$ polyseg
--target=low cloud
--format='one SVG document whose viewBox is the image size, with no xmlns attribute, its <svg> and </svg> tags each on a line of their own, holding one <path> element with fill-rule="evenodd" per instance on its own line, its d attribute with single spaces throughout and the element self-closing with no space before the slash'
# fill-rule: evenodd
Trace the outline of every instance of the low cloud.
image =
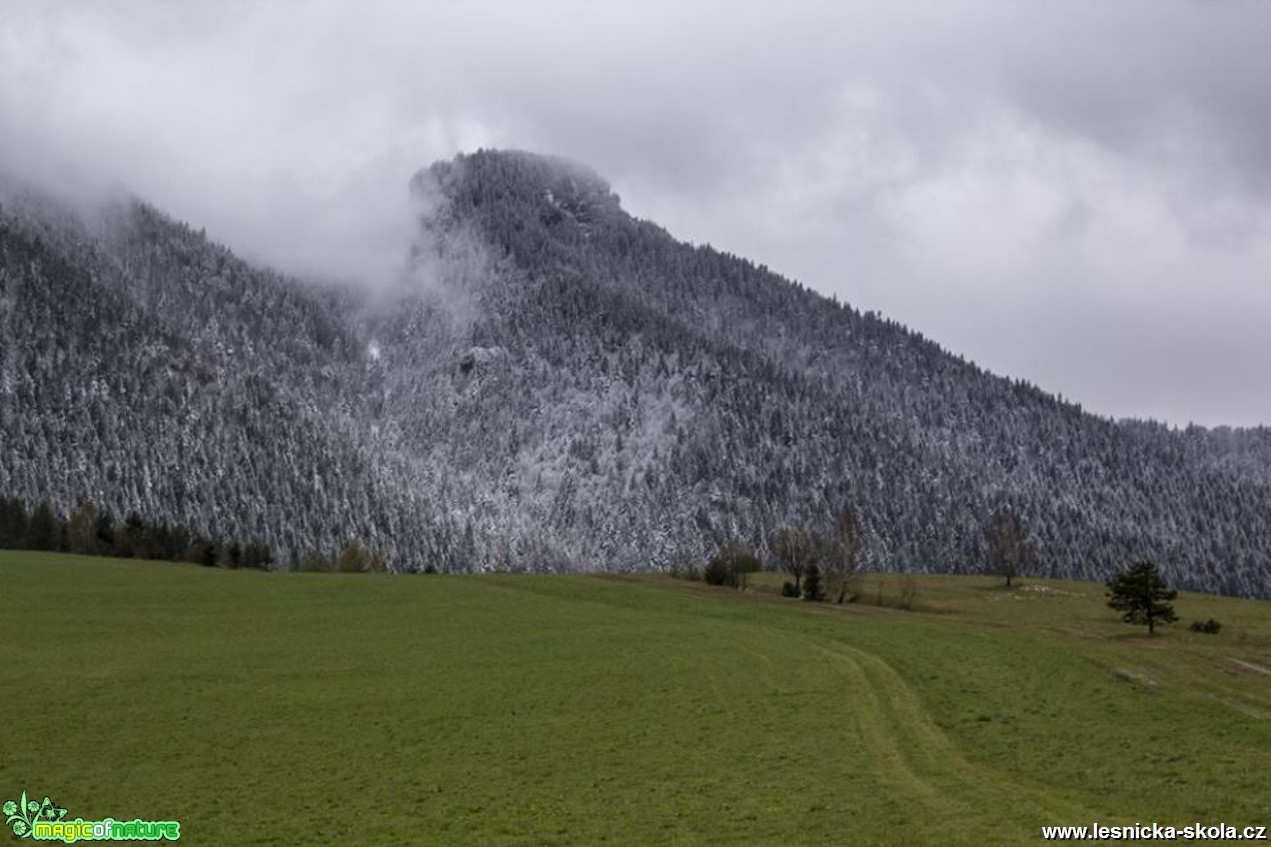
<svg viewBox="0 0 1271 847">
<path fill-rule="evenodd" d="M 578 158 L 609 178 L 629 209 L 686 238 L 742 254 L 863 308 L 880 310 L 996 371 L 1033 380 L 1104 414 L 1211 423 L 1271 423 L 1265 283 L 1271 264 L 1265 244 L 1271 204 L 1271 120 L 1264 107 L 1271 60 L 1259 41 L 1271 24 L 1271 7 L 1253 3 L 973 3 L 889 6 L 808 2 L 776 7 L 718 2 L 617 4 L 549 3 L 523 9 L 505 4 L 282 4 L 47 4 L 11 3 L 0 20 L 0 158 L 4 167 L 83 190 L 95 185 L 123 185 L 255 259 L 303 274 L 383 285 L 399 273 L 415 228 L 408 182 L 417 168 L 478 146 L 510 146 Z"/>
</svg>

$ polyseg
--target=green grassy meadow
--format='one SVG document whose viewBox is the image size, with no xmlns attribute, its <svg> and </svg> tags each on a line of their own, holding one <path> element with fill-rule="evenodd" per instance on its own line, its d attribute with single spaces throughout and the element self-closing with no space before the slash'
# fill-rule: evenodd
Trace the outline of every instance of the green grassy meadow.
<svg viewBox="0 0 1271 847">
<path fill-rule="evenodd" d="M 1041 825 L 1133 822 L 1271 824 L 1271 603 L 1188 595 L 1175 602 L 1182 621 L 1152 639 L 1105 607 L 1100 585 L 1028 580 L 1009 591 L 986 577 L 921 577 L 914 612 L 861 603 L 838 607 L 780 599 L 778 575 L 757 575 L 745 593 L 656 577 L 418 576 L 262 573 L 37 553 L 2 552 L 0 561 L 0 799 L 49 794 L 75 818 L 178 819 L 189 844 L 698 845 L 1041 844 Z M 862 594 L 885 602 L 900 589 L 897 577 L 866 577 Z M 1216 637 L 1186 632 L 1185 621 L 1211 616 L 1225 624 Z"/>
</svg>

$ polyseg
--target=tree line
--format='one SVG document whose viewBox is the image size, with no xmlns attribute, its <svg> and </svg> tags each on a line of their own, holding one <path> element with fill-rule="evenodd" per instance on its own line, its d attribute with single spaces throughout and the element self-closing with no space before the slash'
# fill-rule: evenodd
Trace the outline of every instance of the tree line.
<svg viewBox="0 0 1271 847">
<path fill-rule="evenodd" d="M 133 510 L 118 524 L 110 513 L 84 500 L 65 518 L 43 500 L 30 511 L 20 498 L 0 496 L 0 549 L 22 549 L 125 558 L 139 558 L 235 568 L 267 569 L 274 563 L 268 544 L 203 537 L 184 527 L 147 521 Z M 769 544 L 777 568 L 793 577 L 783 585 L 783 595 L 813 602 L 852 602 L 860 596 L 857 582 L 861 537 L 857 515 L 849 505 L 839 512 L 828 536 L 807 527 L 788 526 L 777 530 Z M 1147 626 L 1152 635 L 1157 625 L 1178 621 L 1171 602 L 1178 596 L 1151 561 L 1143 560 L 1107 579 L 1108 606 L 1122 613 L 1123 622 Z M 1024 568 L 1034 563 L 1033 547 L 1022 519 L 1008 508 L 998 508 L 985 521 L 986 572 L 1005 578 L 1007 589 Z M 745 589 L 747 574 L 763 571 L 763 562 L 745 543 L 734 540 L 724 544 L 701 571 L 690 575 L 707 583 Z M 384 557 L 353 540 L 335 557 L 314 550 L 290 564 L 289 570 L 307 572 L 386 572 Z M 1193 621 L 1193 631 L 1215 635 L 1221 628 L 1219 621 Z M 912 608 L 912 596 L 901 606 Z M 436 573 L 431 566 L 423 572 Z"/>
<path fill-rule="evenodd" d="M 0 496 L 0 548 L 70 553 L 83 555 L 192 563 L 203 566 L 268 570 L 275 564 L 273 553 L 266 543 L 203 535 L 165 521 L 151 522 L 132 510 L 120 522 L 108 511 L 87 500 L 83 501 L 66 517 L 45 500 L 30 508 L 18 497 Z M 289 569 L 310 572 L 385 572 L 388 566 L 382 556 L 354 540 L 337 555 L 329 556 L 316 549 L 289 564 Z"/>
<path fill-rule="evenodd" d="M 850 507 L 844 507 L 836 517 L 830 535 L 825 535 L 808 526 L 788 526 L 778 529 L 770 539 L 769 548 L 778 568 L 794 578 L 783 587 L 783 594 L 812 601 L 832 600 L 840 604 L 856 598 L 856 582 L 861 544 L 861 534 L 856 512 Z M 746 574 L 763 570 L 763 563 L 747 544 L 734 539 L 723 545 L 699 574 L 707 584 L 745 588 Z"/>
<path fill-rule="evenodd" d="M 837 513 L 831 534 L 823 535 L 807 527 L 783 527 L 774 534 L 769 544 L 775 566 L 793 578 L 783 584 L 782 595 L 814 602 L 852 602 L 860 597 L 857 580 L 861 538 L 856 512 L 849 506 Z M 1122 622 L 1147 626 L 1149 635 L 1154 635 L 1157 626 L 1178 621 L 1172 602 L 1178 595 L 1150 560 L 1141 560 L 1106 579 L 1107 605 L 1122 614 Z M 1003 578 L 1008 590 L 1016 578 L 1035 565 L 1035 548 L 1022 518 L 1007 505 L 994 510 L 983 523 L 985 573 Z M 733 539 L 722 546 L 701 572 L 688 574 L 709 584 L 745 589 L 747 574 L 763 570 L 763 561 L 744 543 Z M 1216 634 L 1222 628 L 1218 620 L 1193 621 L 1189 628 L 1193 633 Z M 900 608 L 913 608 L 915 588 L 912 578 L 902 589 Z"/>
<path fill-rule="evenodd" d="M 100 509 L 92 501 L 83 501 L 67 516 L 63 516 L 46 501 L 41 501 L 31 510 L 17 497 L 0 497 L 0 548 L 74 553 L 84 555 L 150 559 L 214 566 L 266 569 L 274 562 L 269 546 L 260 542 L 204 536 L 179 525 L 150 521 L 132 510 L 120 522 L 107 510 Z"/>
</svg>

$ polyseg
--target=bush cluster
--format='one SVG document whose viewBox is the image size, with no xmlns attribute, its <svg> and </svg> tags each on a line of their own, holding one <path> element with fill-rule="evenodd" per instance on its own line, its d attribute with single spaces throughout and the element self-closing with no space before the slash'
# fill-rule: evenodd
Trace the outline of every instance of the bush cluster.
<svg viewBox="0 0 1271 847">
<path fill-rule="evenodd" d="M 747 546 L 739 542 L 731 542 L 723 547 L 708 563 L 702 572 L 702 578 L 707 584 L 740 588 L 745 588 L 746 574 L 760 571 L 763 565 L 758 558 Z"/>
</svg>

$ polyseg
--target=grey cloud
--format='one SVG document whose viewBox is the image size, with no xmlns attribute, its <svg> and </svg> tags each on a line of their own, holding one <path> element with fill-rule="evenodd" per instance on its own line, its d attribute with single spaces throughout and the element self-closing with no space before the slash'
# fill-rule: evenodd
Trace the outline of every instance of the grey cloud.
<svg viewBox="0 0 1271 847">
<path fill-rule="evenodd" d="M 665 224 L 675 235 L 743 254 L 854 304 L 883 311 L 1002 372 L 1033 379 L 1108 415 L 1161 415 L 1175 422 L 1271 423 L 1271 378 L 1247 363 L 1265 361 L 1267 251 L 1260 246 L 1271 218 L 1270 54 L 1260 42 L 1271 27 L 1271 7 L 1256 3 L 1135 2 L 903 4 L 661 2 L 606 4 L 391 3 L 50 5 L 32 0 L 10 4 L 0 22 L 0 131 L 3 166 L 73 186 L 123 184 L 251 256 L 301 273 L 381 282 L 397 273 L 412 232 L 406 183 L 418 167 L 476 146 L 513 146 L 574 157 L 609 178 L 633 212 Z"/>
</svg>

